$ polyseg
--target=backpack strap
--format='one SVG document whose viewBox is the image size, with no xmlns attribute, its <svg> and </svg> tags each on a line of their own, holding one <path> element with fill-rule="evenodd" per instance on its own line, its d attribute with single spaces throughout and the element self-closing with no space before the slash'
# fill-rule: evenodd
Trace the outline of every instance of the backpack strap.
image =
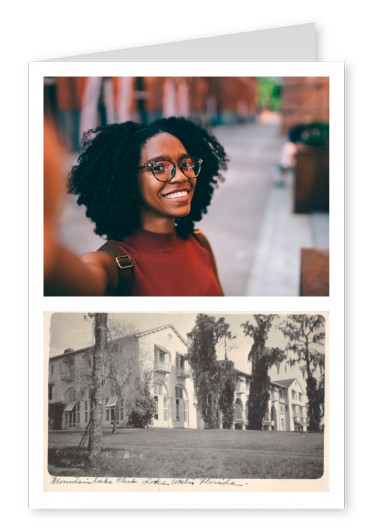
<svg viewBox="0 0 376 531">
<path fill-rule="evenodd" d="M 118 270 L 119 277 L 118 280 L 118 285 L 115 292 L 111 295 L 120 296 L 131 296 L 132 292 L 133 278 L 133 262 L 130 256 L 124 253 L 124 252 L 114 241 L 110 240 L 100 247 L 96 252 L 105 252 L 114 257 Z"/>
<path fill-rule="evenodd" d="M 220 282 L 215 258 L 213 251 L 209 242 L 205 235 L 198 229 L 195 228 L 193 234 L 193 235 L 201 245 L 204 248 L 210 253 L 211 260 L 214 274 L 223 295 L 223 290 Z"/>
</svg>

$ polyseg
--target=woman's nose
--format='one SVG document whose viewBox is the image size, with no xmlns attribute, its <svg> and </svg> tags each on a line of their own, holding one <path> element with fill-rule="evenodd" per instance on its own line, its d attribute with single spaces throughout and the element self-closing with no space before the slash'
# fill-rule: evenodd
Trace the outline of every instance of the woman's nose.
<svg viewBox="0 0 376 531">
<path fill-rule="evenodd" d="M 182 182 L 188 180 L 188 179 L 178 165 L 175 168 L 175 172 L 171 178 L 169 182 Z"/>
</svg>

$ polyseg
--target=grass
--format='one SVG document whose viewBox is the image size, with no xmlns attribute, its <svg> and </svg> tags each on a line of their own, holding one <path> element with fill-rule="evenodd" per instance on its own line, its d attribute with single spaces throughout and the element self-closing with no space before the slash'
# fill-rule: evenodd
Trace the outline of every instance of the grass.
<svg viewBox="0 0 376 531">
<path fill-rule="evenodd" d="M 102 444 L 103 452 L 100 469 L 82 471 L 86 452 L 81 452 L 77 461 L 79 465 L 74 468 L 72 466 L 82 434 L 76 433 L 49 433 L 49 471 L 51 475 L 126 477 L 205 478 L 314 479 L 321 477 L 323 473 L 323 433 L 267 432 L 231 430 L 195 430 L 163 429 L 154 428 L 145 430 L 131 429 L 112 434 L 104 434 Z"/>
</svg>

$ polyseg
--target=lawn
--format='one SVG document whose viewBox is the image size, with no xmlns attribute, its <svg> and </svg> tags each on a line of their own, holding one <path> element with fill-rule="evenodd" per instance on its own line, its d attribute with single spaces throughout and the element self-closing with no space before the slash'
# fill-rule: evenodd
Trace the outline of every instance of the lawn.
<svg viewBox="0 0 376 531">
<path fill-rule="evenodd" d="M 216 430 L 162 429 L 155 428 L 146 430 L 136 429 L 122 430 L 115 434 L 105 433 L 102 441 L 103 457 L 100 470 L 82 470 L 85 452 L 80 453 L 74 467 L 73 462 L 77 455 L 77 448 L 83 433 L 54 432 L 49 434 L 49 471 L 51 475 L 127 477 L 207 478 L 312 479 L 320 478 L 323 473 L 323 433 L 315 434 L 291 432 L 269 432 L 230 430 Z"/>
</svg>

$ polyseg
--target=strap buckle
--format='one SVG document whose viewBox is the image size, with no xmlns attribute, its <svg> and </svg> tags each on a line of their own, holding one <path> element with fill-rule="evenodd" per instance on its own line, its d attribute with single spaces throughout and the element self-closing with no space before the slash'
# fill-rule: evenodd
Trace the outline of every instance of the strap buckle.
<svg viewBox="0 0 376 531">
<path fill-rule="evenodd" d="M 124 269 L 133 267 L 133 263 L 131 257 L 128 255 L 122 255 L 115 258 L 117 264 L 119 268 Z M 126 259 L 131 262 L 123 266 L 122 263 L 121 265 L 120 259 Z"/>
</svg>

